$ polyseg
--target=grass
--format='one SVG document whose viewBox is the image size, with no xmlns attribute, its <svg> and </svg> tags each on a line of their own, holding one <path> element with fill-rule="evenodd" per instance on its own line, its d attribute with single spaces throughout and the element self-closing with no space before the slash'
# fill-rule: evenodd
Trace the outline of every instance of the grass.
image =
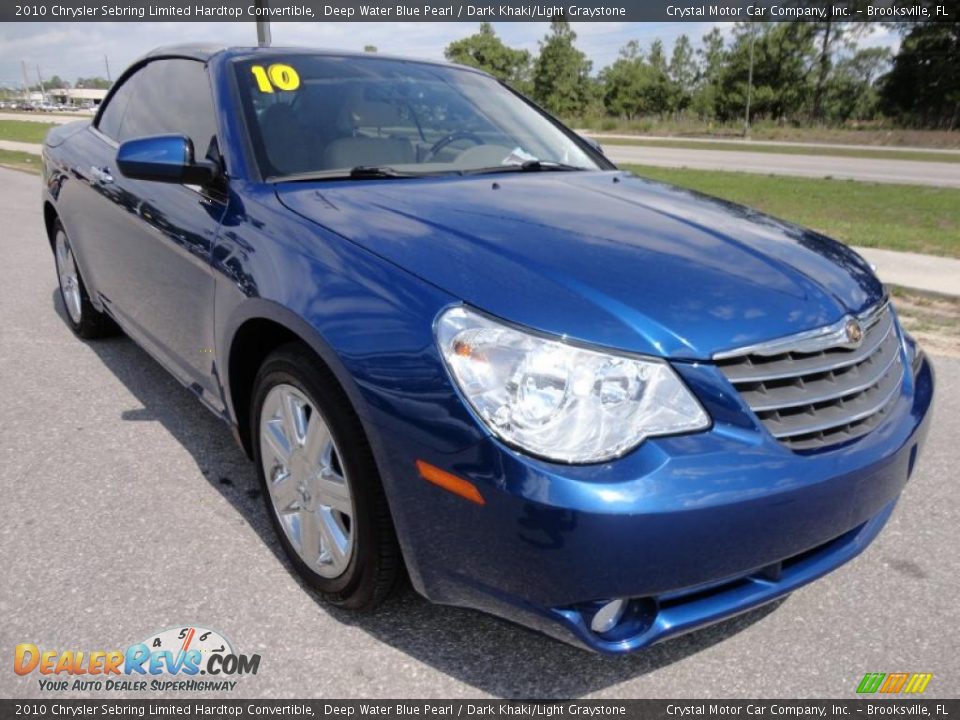
<svg viewBox="0 0 960 720">
<path fill-rule="evenodd" d="M 37 144 L 42 143 L 47 132 L 52 128 L 58 126 L 54 123 L 47 123 L 31 121 L 9 120 L 0 120 L 0 140 L 6 140 Z"/>
<path fill-rule="evenodd" d="M 737 142 L 701 142 L 678 139 L 612 139 L 598 137 L 597 140 L 605 145 L 623 145 L 676 148 L 706 151 L 715 150 L 801 155 L 831 156 L 876 159 L 960 163 L 960 153 L 927 152 L 879 148 L 875 149 L 845 148 L 836 148 L 809 146 L 772 145 L 754 142 L 749 143 Z"/>
<path fill-rule="evenodd" d="M 623 167 L 644 177 L 686 187 L 761 210 L 769 214 L 813 229 L 852 245 L 960 257 L 960 190 L 956 189 L 825 179 L 797 178 L 732 172 L 658 168 L 625 164 Z"/>
<path fill-rule="evenodd" d="M 4 150 L 0 149 L 0 167 L 28 172 L 35 174 L 39 174 L 41 170 L 40 161 L 40 156 L 35 154 L 23 152 Z"/>
</svg>

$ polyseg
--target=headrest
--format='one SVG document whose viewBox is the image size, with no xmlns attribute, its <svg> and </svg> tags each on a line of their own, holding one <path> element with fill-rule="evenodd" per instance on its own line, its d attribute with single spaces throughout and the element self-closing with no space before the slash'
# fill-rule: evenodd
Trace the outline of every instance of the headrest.
<svg viewBox="0 0 960 720">
<path fill-rule="evenodd" d="M 359 101 L 349 111 L 350 120 L 353 127 L 373 127 L 380 128 L 397 126 L 403 124 L 398 105 L 379 101 Z"/>
</svg>

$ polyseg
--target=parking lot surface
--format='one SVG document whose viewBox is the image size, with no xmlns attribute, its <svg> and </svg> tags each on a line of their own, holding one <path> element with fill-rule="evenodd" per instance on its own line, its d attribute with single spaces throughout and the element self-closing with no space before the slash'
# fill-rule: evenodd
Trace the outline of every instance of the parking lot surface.
<svg viewBox="0 0 960 720">
<path fill-rule="evenodd" d="M 434 606 L 407 589 L 375 615 L 356 617 L 324 605 L 297 581 L 270 530 L 251 467 L 226 428 L 126 337 L 87 344 L 76 339 L 64 323 L 51 256 L 44 237 L 38 177 L 0 169 L 3 202 L 0 206 L 0 535 L 0 697 L 39 697 L 38 673 L 20 678 L 10 668 L 15 644 L 30 642 L 45 650 L 121 650 L 165 628 L 199 624 L 222 632 L 239 652 L 261 654 L 260 670 L 221 698 L 480 697 L 851 697 L 865 672 L 933 672 L 925 697 L 957 696 L 960 688 L 956 622 L 960 581 L 960 412 L 960 359 L 936 358 L 939 388 L 929 445 L 888 527 L 863 556 L 784 601 L 628 657 L 608 658 L 592 655 L 477 612 Z M 156 697 L 115 691 L 110 697 Z M 102 697 L 105 692 L 52 695 Z M 656 547 L 637 547 L 637 553 L 658 552 Z"/>
</svg>

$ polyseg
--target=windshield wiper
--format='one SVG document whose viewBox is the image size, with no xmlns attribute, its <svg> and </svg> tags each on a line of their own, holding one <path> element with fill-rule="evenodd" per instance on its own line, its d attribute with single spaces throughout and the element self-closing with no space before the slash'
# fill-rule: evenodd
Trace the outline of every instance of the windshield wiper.
<svg viewBox="0 0 960 720">
<path fill-rule="evenodd" d="M 305 182 L 329 180 L 346 180 L 387 179 L 447 176 L 452 175 L 470 175 L 517 172 L 584 171 L 586 168 L 551 161 L 529 160 L 524 163 L 463 170 L 439 170 L 424 172 L 401 171 L 389 166 L 359 165 L 347 170 L 334 170 L 298 173 L 267 178 L 271 182 Z"/>
<path fill-rule="evenodd" d="M 360 165 L 347 170 L 334 170 L 296 173 L 288 175 L 269 177 L 268 182 L 305 182 L 329 180 L 370 179 L 384 179 L 424 177 L 432 173 L 403 172 L 387 166 L 366 166 Z"/>
<path fill-rule="evenodd" d="M 584 171 L 586 168 L 581 167 L 558 162 L 537 160 L 529 160 L 522 163 L 488 167 L 465 171 L 466 174 L 487 174 L 513 172 L 540 172 L 563 171 Z"/>
<path fill-rule="evenodd" d="M 388 166 L 369 166 L 359 165 L 352 168 L 349 172 L 349 178 L 354 179 L 387 178 L 394 178 L 415 177 L 422 174 L 398 171 Z"/>
</svg>

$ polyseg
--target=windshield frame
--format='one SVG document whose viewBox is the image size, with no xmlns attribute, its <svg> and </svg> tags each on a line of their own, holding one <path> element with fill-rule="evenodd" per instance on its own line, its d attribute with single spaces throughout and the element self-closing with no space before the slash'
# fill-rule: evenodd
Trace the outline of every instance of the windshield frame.
<svg viewBox="0 0 960 720">
<path fill-rule="evenodd" d="M 238 110 L 237 114 L 245 146 L 259 181 L 272 184 L 294 181 L 296 176 L 304 173 L 280 175 L 270 172 L 270 167 L 265 162 L 263 143 L 255 138 L 255 130 L 250 125 L 256 120 L 249 115 L 253 107 L 245 98 L 240 85 L 240 69 L 243 64 L 259 61 L 266 63 L 280 62 L 293 57 L 313 56 L 354 61 L 375 60 L 407 64 L 434 66 L 444 69 L 479 75 L 495 83 L 545 120 L 596 164 L 598 168 L 581 168 L 582 172 L 592 172 L 617 170 L 617 166 L 592 144 L 534 101 L 502 81 L 476 68 L 451 63 L 389 56 L 377 56 L 373 58 L 363 54 L 294 48 L 271 47 L 268 52 L 255 51 L 230 58 L 226 70 Z M 364 180 L 377 181 L 404 179 L 474 177 L 478 174 L 467 168 L 462 173 L 452 169 L 432 171 L 405 173 L 406 177 L 369 177 Z M 317 175 L 324 175 L 326 180 L 351 180 L 350 168 L 344 168 L 341 172 L 317 169 Z M 504 165 L 505 170 L 509 171 L 512 166 Z"/>
</svg>

